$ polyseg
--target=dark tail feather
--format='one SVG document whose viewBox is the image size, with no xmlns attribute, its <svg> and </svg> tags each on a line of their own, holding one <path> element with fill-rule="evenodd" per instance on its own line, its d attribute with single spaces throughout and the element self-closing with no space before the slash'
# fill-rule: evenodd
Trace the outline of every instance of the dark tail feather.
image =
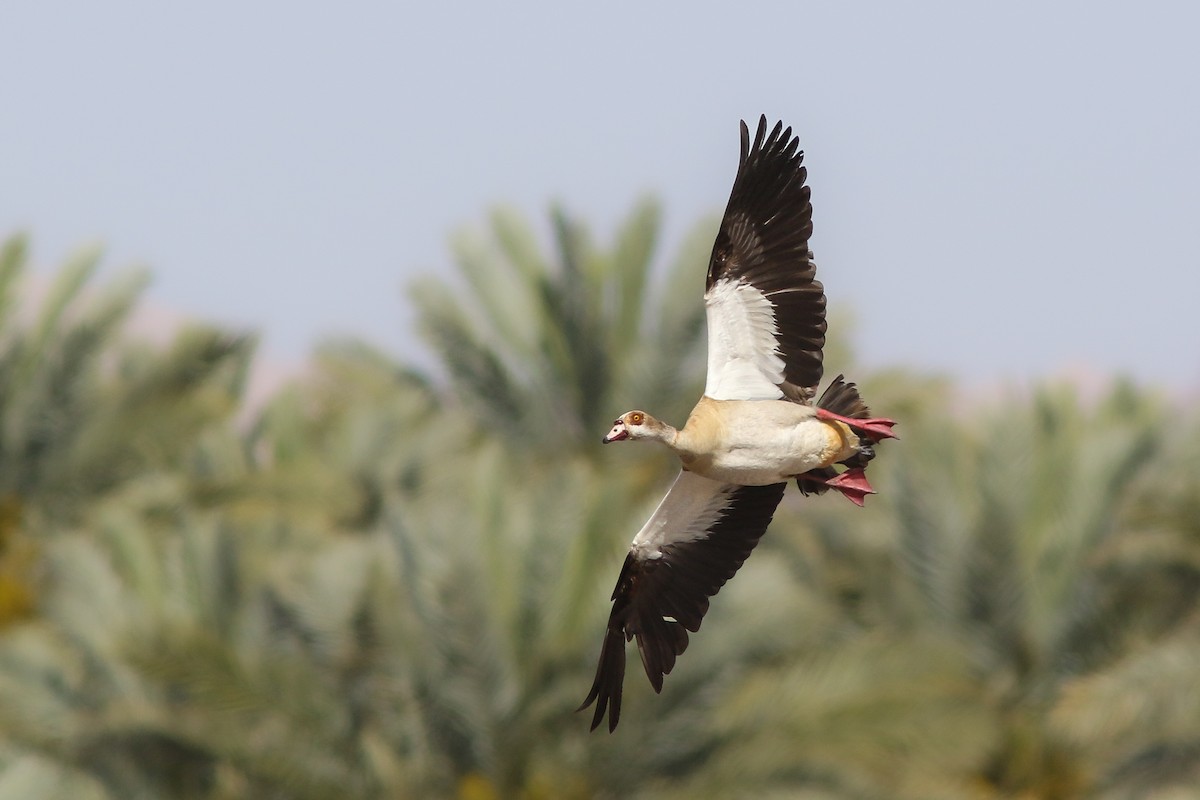
<svg viewBox="0 0 1200 800">
<path fill-rule="evenodd" d="M 576 711 L 582 711 L 596 701 L 596 708 L 590 730 L 594 730 L 601 724 L 607 710 L 609 718 L 609 732 L 614 731 L 619 721 L 626 661 L 625 654 L 625 637 L 620 627 L 614 627 L 610 624 L 606 632 L 601 651 L 595 680 L 588 696 Z"/>
<path fill-rule="evenodd" d="M 845 381 L 843 375 L 839 374 L 821 395 L 816 405 L 829 411 L 843 416 L 855 419 L 866 419 L 870 417 L 870 410 L 860 396 L 855 383 Z"/>
<path fill-rule="evenodd" d="M 816 405 L 829 411 L 853 419 L 867 419 L 871 417 L 869 408 L 861 397 L 855 383 L 844 381 L 844 375 L 839 374 L 821 395 Z M 866 438 L 860 437 L 862 443 L 858 453 L 840 463 L 851 469 L 864 468 L 875 457 L 874 447 Z M 828 488 L 812 482 L 802 482 L 798 480 L 802 492 L 821 494 Z M 824 477 L 833 477 L 832 468 L 826 468 Z"/>
<path fill-rule="evenodd" d="M 832 467 L 826 467 L 811 470 L 796 477 L 797 486 L 803 495 L 822 495 L 831 488 L 822 482 L 835 477 L 839 473 Z M 814 478 L 808 481 L 805 476 Z"/>
</svg>

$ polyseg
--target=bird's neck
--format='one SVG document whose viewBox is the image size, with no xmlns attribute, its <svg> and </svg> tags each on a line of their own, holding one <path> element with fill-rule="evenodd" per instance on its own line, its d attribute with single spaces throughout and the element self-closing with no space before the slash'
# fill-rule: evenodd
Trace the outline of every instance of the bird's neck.
<svg viewBox="0 0 1200 800">
<path fill-rule="evenodd" d="M 678 452 L 678 448 L 681 432 L 672 426 L 659 420 L 655 420 L 653 425 L 648 428 L 648 439 L 659 442 L 665 445 L 669 448 Z"/>
</svg>

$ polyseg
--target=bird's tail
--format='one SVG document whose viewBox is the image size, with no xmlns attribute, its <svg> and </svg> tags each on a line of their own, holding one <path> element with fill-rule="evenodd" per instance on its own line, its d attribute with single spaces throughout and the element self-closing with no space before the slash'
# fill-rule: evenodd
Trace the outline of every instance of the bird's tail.
<svg viewBox="0 0 1200 800">
<path fill-rule="evenodd" d="M 861 397 L 855 383 L 845 381 L 843 375 L 839 374 L 826 389 L 816 403 L 818 408 L 823 408 L 839 415 L 856 419 L 866 419 L 870 417 L 870 410 Z"/>
<path fill-rule="evenodd" d="M 825 390 L 817 401 L 816 406 L 841 416 L 853 419 L 870 419 L 870 410 L 859 393 L 855 383 L 846 381 L 840 373 Z M 812 470 L 804 474 L 812 479 L 807 479 L 803 476 L 797 477 L 797 484 L 803 494 L 822 494 L 829 490 L 830 486 L 823 482 L 836 477 L 839 473 L 833 466 Z M 865 468 L 875 455 L 873 443 L 864 438 L 855 454 L 839 463 L 845 465 L 848 469 Z"/>
</svg>

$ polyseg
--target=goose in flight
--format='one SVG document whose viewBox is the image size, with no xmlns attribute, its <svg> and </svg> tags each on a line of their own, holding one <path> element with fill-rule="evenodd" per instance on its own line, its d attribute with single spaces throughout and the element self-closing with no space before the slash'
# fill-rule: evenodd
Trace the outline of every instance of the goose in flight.
<svg viewBox="0 0 1200 800">
<path fill-rule="evenodd" d="M 708 330 L 707 380 L 703 395 L 680 430 L 638 409 L 617 418 L 603 442 L 651 440 L 665 445 L 679 456 L 683 468 L 666 496 L 633 540 L 618 578 L 594 684 L 579 711 L 596 704 L 591 729 L 600 726 L 607 712 L 610 733 L 620 719 L 626 642 L 635 638 L 646 674 L 657 693 L 708 609 L 709 599 L 734 575 L 763 535 L 791 479 L 806 494 L 836 490 L 859 506 L 873 490 L 864 473 L 879 440 L 894 437 L 891 418 L 871 418 L 854 385 L 838 376 L 814 403 L 822 375 L 826 301 L 808 245 L 812 210 L 800 142 L 780 121 L 769 133 L 763 116 L 751 146 L 747 124 L 742 121 L 739 168 L 710 259 L 704 296 Z"/>
</svg>

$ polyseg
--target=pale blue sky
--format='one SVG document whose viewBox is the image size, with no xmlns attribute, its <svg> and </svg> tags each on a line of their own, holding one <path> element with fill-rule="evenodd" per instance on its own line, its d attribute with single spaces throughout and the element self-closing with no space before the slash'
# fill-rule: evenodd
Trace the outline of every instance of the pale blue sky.
<svg viewBox="0 0 1200 800">
<path fill-rule="evenodd" d="M 450 268 L 447 234 L 462 225 L 481 224 L 492 204 L 510 203 L 540 219 L 555 198 L 608 233 L 640 194 L 652 190 L 665 201 L 670 248 L 695 218 L 722 209 L 736 165 L 738 118 L 781 117 L 801 133 L 815 198 L 815 255 L 830 297 L 859 315 L 855 346 L 869 365 L 903 364 L 950 371 L 975 384 L 1077 371 L 1122 371 L 1184 390 L 1200 389 L 1200 255 L 1200 11 L 1191 3 L 827 3 L 460 4 L 223 2 L 193 4 L 113 1 L 9 3 L 0 8 L 0 235 L 24 228 L 33 234 L 35 261 L 51 267 L 82 242 L 104 240 L 112 267 L 140 261 L 154 269 L 151 301 L 192 315 L 264 329 L 268 354 L 297 361 L 326 333 L 357 333 L 405 356 L 419 352 L 403 287 L 416 275 Z"/>
</svg>

